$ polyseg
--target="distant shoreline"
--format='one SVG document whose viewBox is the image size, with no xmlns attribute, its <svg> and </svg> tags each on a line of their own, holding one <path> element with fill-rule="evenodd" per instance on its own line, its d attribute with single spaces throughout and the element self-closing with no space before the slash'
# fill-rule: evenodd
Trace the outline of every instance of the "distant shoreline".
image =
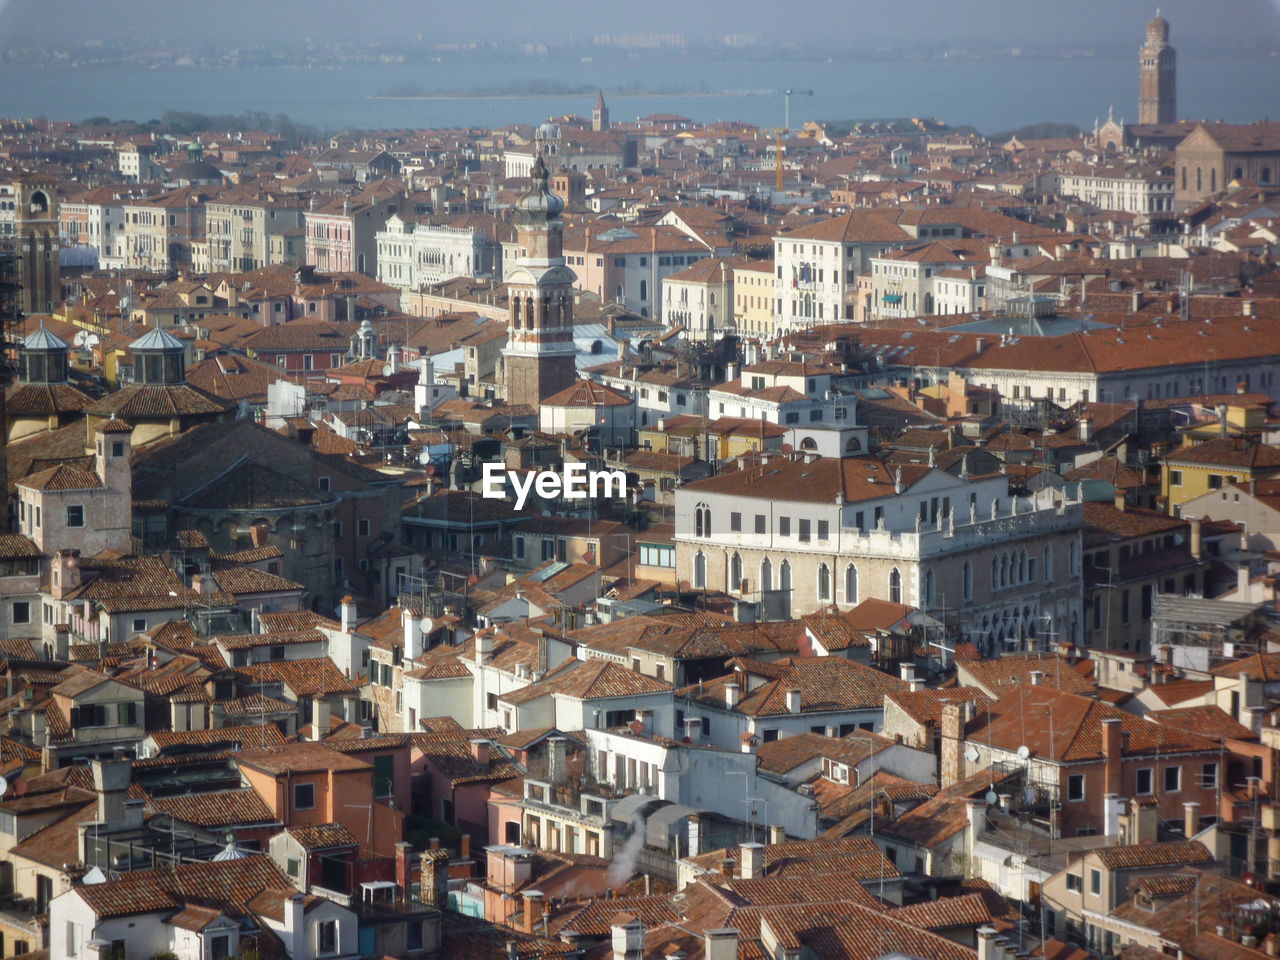
<svg viewBox="0 0 1280 960">
<path fill-rule="evenodd" d="M 365 99 L 372 100 L 417 101 L 431 101 L 448 100 L 453 101 L 567 99 L 575 100 L 589 97 L 591 93 L 530 93 L 526 94 L 510 93 L 426 93 L 422 94 L 368 94 Z M 698 91 L 678 92 L 645 91 L 641 92 L 611 92 L 606 95 L 610 99 L 641 98 L 715 98 L 765 95 L 768 91 Z"/>
</svg>

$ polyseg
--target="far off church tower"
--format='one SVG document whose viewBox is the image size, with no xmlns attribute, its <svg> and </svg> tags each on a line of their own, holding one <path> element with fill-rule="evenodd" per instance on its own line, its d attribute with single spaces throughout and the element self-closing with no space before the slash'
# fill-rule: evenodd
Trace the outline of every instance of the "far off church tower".
<svg viewBox="0 0 1280 960">
<path fill-rule="evenodd" d="M 1139 124 L 1164 124 L 1176 122 L 1176 52 L 1169 44 L 1169 23 L 1157 12 L 1157 16 L 1147 24 L 1147 39 L 1140 52 L 1140 77 Z"/>
<path fill-rule="evenodd" d="M 562 255 L 562 223 L 559 217 L 564 202 L 549 190 L 547 166 L 540 152 L 532 169 L 532 187 L 518 202 L 517 242 L 521 252 L 507 279 L 510 302 L 508 342 L 504 352 L 506 402 L 536 406 L 540 401 L 571 386 L 577 380 L 573 334 L 574 275 Z"/>
<path fill-rule="evenodd" d="M 14 228 L 16 236 L 21 292 L 19 307 L 25 314 L 50 313 L 61 302 L 61 283 L 59 257 L 59 211 L 56 196 L 56 180 L 38 175 L 24 175 L 15 181 L 15 205 Z"/>
</svg>

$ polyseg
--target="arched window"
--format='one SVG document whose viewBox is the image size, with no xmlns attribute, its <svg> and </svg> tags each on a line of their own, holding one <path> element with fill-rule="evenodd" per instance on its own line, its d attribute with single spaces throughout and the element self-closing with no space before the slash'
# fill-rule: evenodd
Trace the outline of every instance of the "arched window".
<svg viewBox="0 0 1280 960">
<path fill-rule="evenodd" d="M 861 443 L 858 437 L 855 436 L 848 439 L 845 445 L 845 451 L 851 453 L 861 451 Z"/>
<path fill-rule="evenodd" d="M 698 537 L 711 537 L 711 512 L 709 508 L 704 502 L 695 506 L 695 535 Z"/>
<path fill-rule="evenodd" d="M 821 564 L 818 569 L 817 586 L 817 596 L 820 601 L 830 601 L 831 597 L 831 582 L 830 571 L 826 564 Z"/>
<path fill-rule="evenodd" d="M 772 565 L 767 557 L 761 562 L 760 575 L 760 583 L 762 591 L 768 591 L 773 589 L 772 584 Z"/>
<path fill-rule="evenodd" d="M 932 569 L 926 570 L 925 579 L 924 604 L 926 608 L 930 608 L 934 605 L 935 591 L 935 575 Z"/>
<path fill-rule="evenodd" d="M 800 444 L 800 449 L 804 451 L 814 451 L 818 448 L 816 442 L 812 437 L 804 437 Z"/>
<path fill-rule="evenodd" d="M 779 575 L 779 589 L 783 591 L 788 591 L 792 590 L 791 567 L 788 560 L 784 560 L 781 565 Z"/>
<path fill-rule="evenodd" d="M 1217 188 L 1216 179 L 1216 168 L 1211 168 L 1210 173 L 1210 192 L 1216 192 Z"/>
<path fill-rule="evenodd" d="M 999 557 L 993 557 L 991 563 L 991 587 L 993 590 L 998 589 L 1000 585 L 999 580 Z"/>
<path fill-rule="evenodd" d="M 856 566 L 851 563 L 846 567 L 845 580 L 845 602 L 851 605 L 856 605 L 858 602 L 858 574 Z"/>
<path fill-rule="evenodd" d="M 970 562 L 966 560 L 963 565 L 962 574 L 962 583 L 963 599 L 967 601 L 973 599 L 973 585 L 972 568 Z"/>
<path fill-rule="evenodd" d="M 647 281 L 643 279 L 640 282 L 640 300 L 647 300 Z"/>
<path fill-rule="evenodd" d="M 1272 181 L 1272 171 L 1270 166 L 1262 166 L 1260 174 L 1260 183 L 1264 185 L 1270 185 Z"/>
<path fill-rule="evenodd" d="M 730 566 L 730 573 L 729 592 L 739 592 L 743 578 L 743 565 L 741 557 L 738 553 L 734 553 L 731 559 Z"/>
<path fill-rule="evenodd" d="M 693 575 L 694 581 L 693 586 L 697 589 L 701 589 L 706 587 L 706 557 L 700 550 L 694 557 Z"/>
<path fill-rule="evenodd" d="M 1197 193 L 1202 192 L 1203 188 L 1202 171 L 1201 167 L 1196 167 L 1195 180 L 1196 184 L 1195 188 Z"/>
<path fill-rule="evenodd" d="M 902 578 L 899 570 L 896 567 L 891 570 L 889 577 L 889 600 L 894 603 L 902 603 Z"/>
<path fill-rule="evenodd" d="M 1184 165 L 1181 169 L 1181 188 L 1184 192 L 1187 188 L 1188 182 L 1187 171 L 1187 167 Z"/>
</svg>

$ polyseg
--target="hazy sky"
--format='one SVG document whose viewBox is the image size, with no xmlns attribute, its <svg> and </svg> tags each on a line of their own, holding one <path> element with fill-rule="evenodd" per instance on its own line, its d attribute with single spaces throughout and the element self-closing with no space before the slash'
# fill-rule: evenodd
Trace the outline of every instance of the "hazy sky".
<svg viewBox="0 0 1280 960">
<path fill-rule="evenodd" d="M 1137 49 L 1144 22 L 1156 13 L 1153 5 L 1133 0 L 739 0 L 610 0 L 585 4 L 578 0 L 490 0 L 477 4 L 423 0 L 225 0 L 0 0 L 0 43 L 29 40 L 43 44 L 60 40 L 185 37 L 229 45 L 300 38 L 376 40 L 431 39 L 588 40 L 593 34 L 617 32 L 681 32 L 693 39 L 731 33 L 757 33 L 771 38 L 830 42 L 843 36 L 862 47 L 875 42 L 999 46 L 1059 44 L 1063 47 L 1116 43 Z M 1229 52 L 1233 46 L 1280 50 L 1280 0 L 1161 0 L 1176 46 L 1186 51 Z"/>
</svg>

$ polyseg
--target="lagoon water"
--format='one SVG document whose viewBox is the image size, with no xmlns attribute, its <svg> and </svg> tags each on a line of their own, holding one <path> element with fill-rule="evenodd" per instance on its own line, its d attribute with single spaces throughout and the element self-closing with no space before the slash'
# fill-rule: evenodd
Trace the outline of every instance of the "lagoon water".
<svg viewBox="0 0 1280 960">
<path fill-rule="evenodd" d="M 1114 104 L 1117 117 L 1136 121 L 1137 66 L 1134 60 L 872 61 L 649 61 L 638 58 L 606 62 L 600 57 L 588 62 L 515 59 L 502 63 L 362 64 L 339 67 L 285 67 L 201 69 L 0 68 L 0 115 L 78 120 L 97 115 L 146 121 L 170 109 L 214 113 L 265 111 L 326 129 L 484 126 L 496 127 L 570 113 L 589 116 L 594 96 L 483 97 L 463 99 L 373 99 L 377 93 L 408 86 L 424 91 L 508 88 L 523 81 L 656 88 L 738 91 L 727 95 L 650 95 L 610 97 L 610 112 L 615 121 L 656 113 L 677 113 L 699 121 L 732 119 L 774 128 L 783 122 L 782 96 L 751 92 L 785 88 L 814 89 L 814 96 L 794 97 L 790 122 L 797 128 L 804 120 L 933 116 L 954 125 L 971 125 L 989 133 L 1043 120 L 1071 122 L 1088 128 Z M 1181 57 L 1178 88 L 1180 116 L 1242 122 L 1280 115 L 1280 58 L 1241 60 L 1195 60 Z"/>
</svg>

